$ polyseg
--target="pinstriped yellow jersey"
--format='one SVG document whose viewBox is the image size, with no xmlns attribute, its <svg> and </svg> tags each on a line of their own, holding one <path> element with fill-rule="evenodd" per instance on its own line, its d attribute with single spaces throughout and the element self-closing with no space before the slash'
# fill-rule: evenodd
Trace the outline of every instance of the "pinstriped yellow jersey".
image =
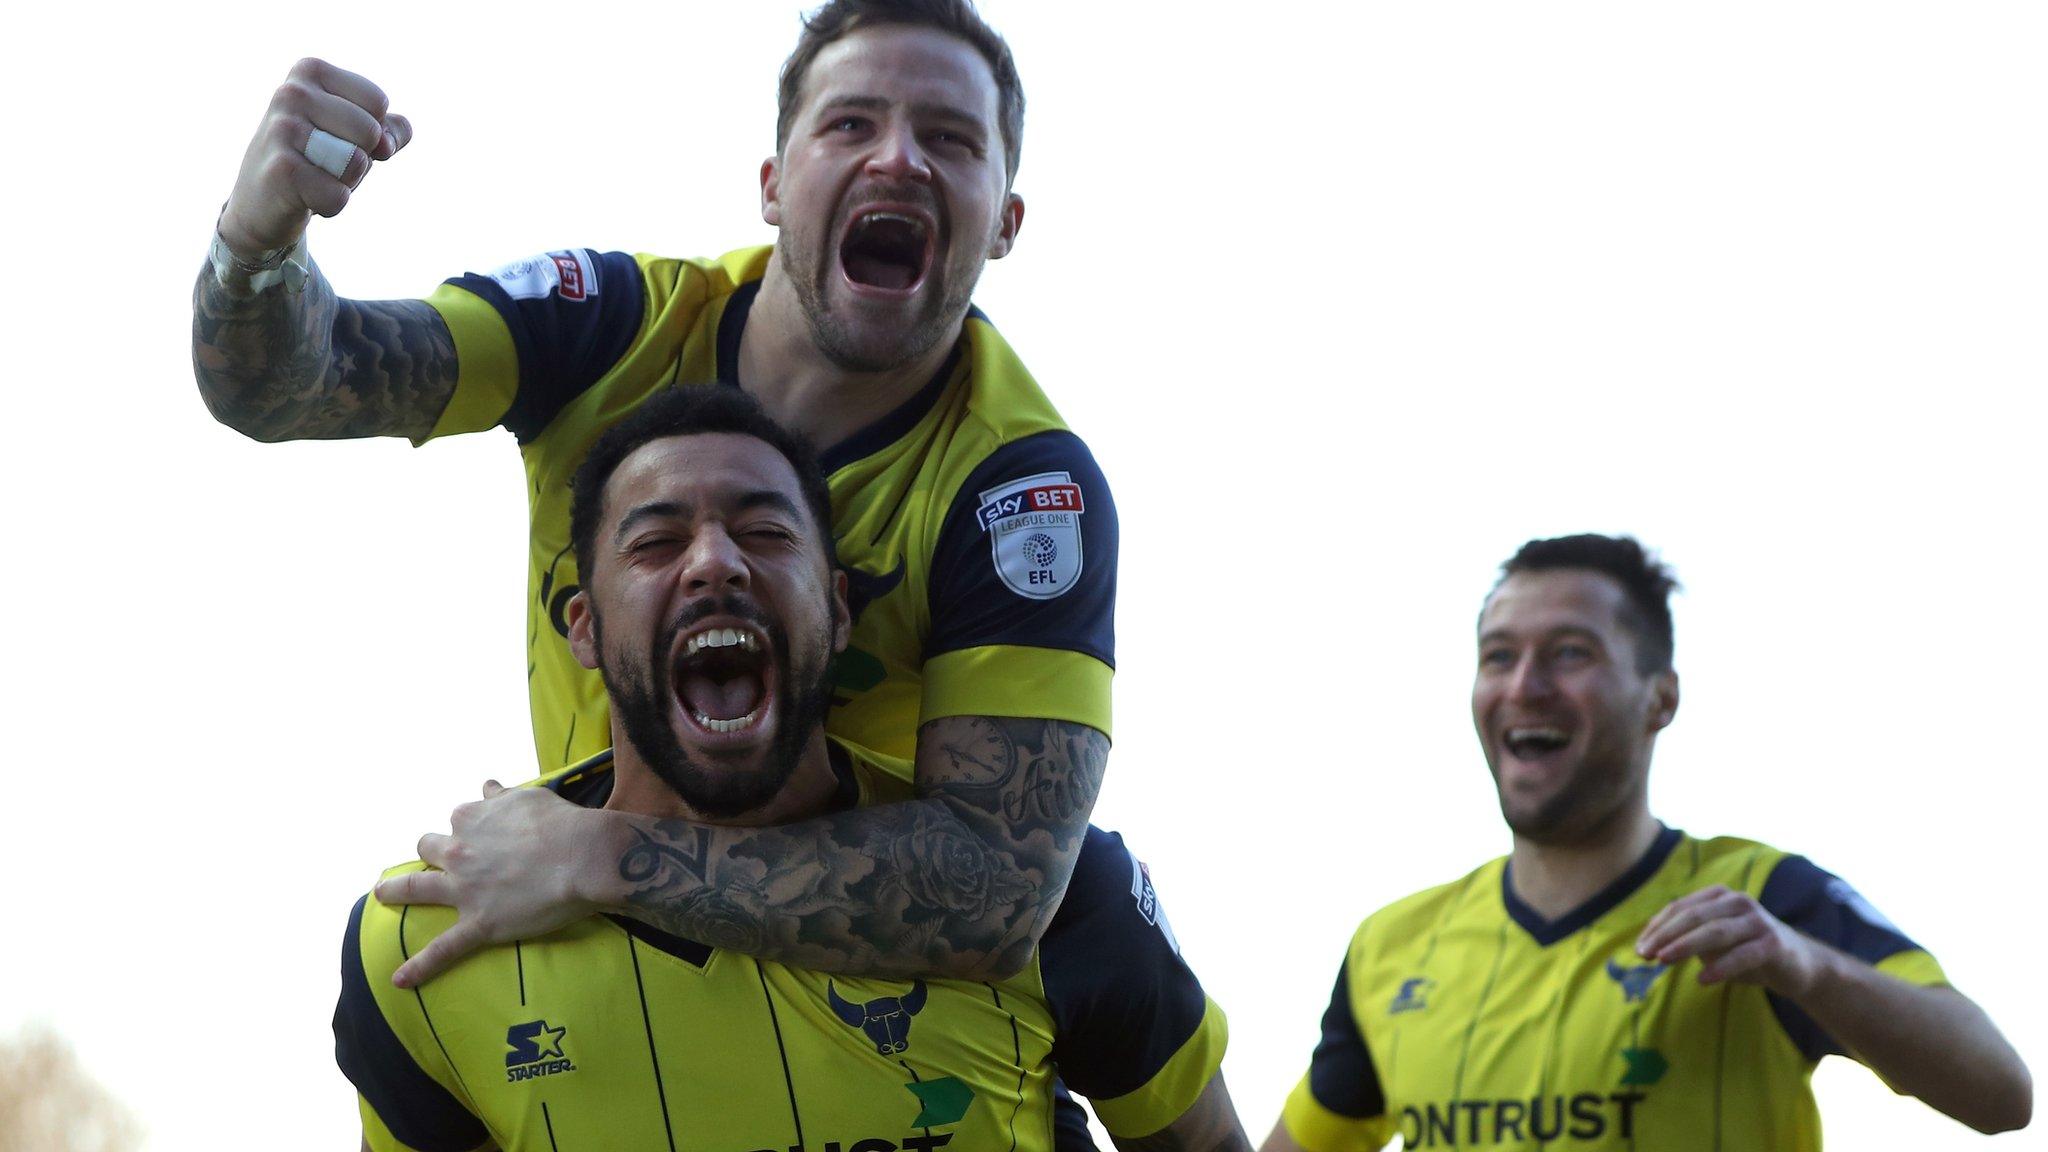
<svg viewBox="0 0 2048 1152">
<path fill-rule="evenodd" d="M 1667 828 L 1640 862 L 1583 907 L 1548 922 L 1513 895 L 1506 859 L 1493 861 L 1455 883 L 1413 895 L 1374 914 L 1360 926 L 1344 959 L 1311 1066 L 1286 1103 L 1283 1122 L 1308 1152 L 1379 1149 L 1398 1137 L 1404 1148 L 1809 1152 L 1820 1147 L 1819 1119 L 1809 1085 L 1816 1062 L 1843 1049 L 1796 1006 L 1752 984 L 1699 985 L 1697 959 L 1668 968 L 1638 958 L 1633 944 L 1650 918 L 1672 900 L 1717 883 L 1752 895 L 1786 924 L 1902 978 L 1927 986 L 1945 982 L 1939 966 L 1842 881 L 1800 858 L 1745 839 L 1698 840 Z"/>
<path fill-rule="evenodd" d="M 918 395 L 872 426 L 824 452 L 839 554 L 849 573 L 854 624 L 850 648 L 835 664 L 835 702 L 826 724 L 832 735 L 909 770 L 920 724 L 951 715 L 1043 716 L 1109 731 L 1117 530 L 1111 495 L 1092 458 L 988 320 L 975 310 L 952 357 Z M 447 282 L 429 300 L 452 332 L 460 366 L 457 386 L 431 437 L 502 426 L 516 435 L 524 459 L 531 515 L 527 662 L 537 753 L 544 771 L 583 759 L 611 742 L 601 678 L 577 663 L 567 645 L 565 607 L 579 585 L 569 539 L 570 478 L 597 437 L 660 388 L 735 382 L 746 318 L 773 250 L 756 247 L 708 261 L 568 250 Z"/>
<path fill-rule="evenodd" d="M 366 1136 L 375 1152 L 468 1152 L 489 1138 L 507 1152 L 903 1152 L 1066 1149 L 1053 1130 L 1053 1064 L 1068 1086 L 1089 1096 L 1106 1128 L 1120 1137 L 1148 1136 L 1182 1115 L 1217 1071 L 1226 1041 L 1225 1020 L 1178 954 L 1146 874 L 1114 834 L 1089 829 L 1071 886 L 1032 963 L 1014 978 L 989 982 L 847 978 L 789 967 L 675 938 L 625 918 L 596 917 L 547 936 L 480 951 L 415 992 L 392 988 L 390 975 L 404 959 L 454 922 L 451 908 L 387 907 L 366 896 L 351 915 L 342 954 L 343 987 L 335 1018 L 337 1061 L 357 1088 Z M 610 784 L 609 755 L 542 781 L 583 804 L 600 804 Z M 894 783 L 840 757 L 843 806 L 861 802 Z M 762 884 L 791 883 L 771 866 Z"/>
</svg>

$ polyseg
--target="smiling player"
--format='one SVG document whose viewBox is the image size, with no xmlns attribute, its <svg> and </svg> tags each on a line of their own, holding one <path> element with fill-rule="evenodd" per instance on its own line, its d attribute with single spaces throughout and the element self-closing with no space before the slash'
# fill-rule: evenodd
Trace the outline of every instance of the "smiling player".
<svg viewBox="0 0 2048 1152">
<path fill-rule="evenodd" d="M 195 288 L 194 358 L 202 394 L 217 417 L 259 440 L 400 434 L 418 440 L 502 426 L 520 443 L 531 508 L 527 662 L 537 755 L 546 770 L 589 756 L 610 739 L 604 688 L 570 651 L 566 608 L 582 585 L 568 535 L 569 479 L 597 435 L 651 396 L 674 386 L 738 385 L 825 449 L 840 556 L 849 568 L 852 637 L 835 664 L 829 730 L 916 781 L 917 798 L 881 809 L 893 831 L 941 830 L 970 846 L 996 904 L 930 903 L 931 932 L 885 943 L 858 939 L 844 919 L 784 905 L 772 893 L 722 892 L 748 918 L 762 956 L 841 971 L 972 974 L 1016 972 L 1060 899 L 1107 763 L 1117 516 L 1099 469 L 993 326 L 969 304 L 983 265 L 1010 252 L 1025 214 L 1012 185 L 1021 150 L 1023 95 L 1009 50 L 964 0 L 834 0 L 812 16 L 781 74 L 775 153 L 758 170 L 763 219 L 778 229 L 777 244 L 696 261 L 570 248 L 449 281 L 424 302 L 341 300 L 304 253 L 308 215 L 339 213 L 373 162 L 390 158 L 412 134 L 373 83 L 316 60 L 303 61 L 274 97 L 220 218 L 212 259 Z M 527 789 L 458 812 L 458 845 L 430 836 L 421 854 L 444 870 L 387 885 L 386 900 L 456 902 L 464 920 L 401 969 L 402 981 L 425 979 L 465 949 L 567 923 L 617 882 L 621 859 L 563 855 L 571 806 Z M 693 681 L 688 690 L 704 726 L 749 724 L 750 699 Z M 678 894 L 646 891 L 635 913 L 678 935 L 705 931 Z M 841 813 L 817 822 L 842 860 L 857 860 L 870 829 Z M 724 828 L 712 840 L 717 858 L 761 853 L 762 836 Z M 621 814 L 604 840 L 620 853 L 653 831 Z M 940 864 L 913 850 L 889 865 L 911 880 Z"/>
<path fill-rule="evenodd" d="M 1854 1055 L 1894 1086 L 1987 1133 L 2026 1125 L 2032 1104 L 2029 1072 L 1984 1013 L 1949 984 L 1932 957 L 1875 912 L 1851 887 L 1802 858 L 1738 838 L 1695 839 L 1656 821 L 1647 804 L 1647 777 L 1656 736 L 1674 719 L 1679 699 L 1668 598 L 1674 579 L 1633 540 L 1588 535 L 1530 542 L 1508 561 L 1480 616 L 1472 715 L 1514 844 L 1510 857 L 1373 913 L 1357 931 L 1341 969 L 1312 1062 L 1263 1148 L 1268 1152 L 1379 1149 L 1399 1134 L 1406 1148 L 1817 1150 L 1820 1124 L 1808 1082 L 1816 1062 L 1829 1053 Z"/>
<path fill-rule="evenodd" d="M 1120 837 L 1089 828 L 1071 889 L 1026 969 L 1008 980 L 875 980 L 806 970 L 742 955 L 747 920 L 711 898 L 701 918 L 724 929 L 715 937 L 678 938 L 630 920 L 597 918 L 476 954 L 417 991 L 395 989 L 390 973 L 452 923 L 445 908 L 398 909 L 365 897 L 349 920 L 335 1023 L 337 1060 L 360 1093 L 366 1143 L 377 1152 L 623 1150 L 920 1152 L 1088 1147 L 1085 1134 L 1054 1126 L 1053 1061 L 1072 1088 L 1089 1095 L 1119 1147 L 1136 1152 L 1248 1150 L 1220 1074 L 1225 1021 L 1181 958 Z M 784 824 L 902 790 L 899 782 L 821 729 L 830 660 L 849 635 L 845 579 L 833 565 L 828 493 L 806 448 L 730 389 L 665 392 L 602 438 L 577 476 L 573 538 L 587 583 L 568 605 L 571 648 L 612 693 L 614 749 L 543 780 L 576 813 L 632 812 L 677 835 L 643 838 L 624 857 L 630 869 L 657 878 L 704 862 L 702 828 Z M 795 824 L 782 852 L 715 863 L 735 886 L 785 889 L 818 906 L 845 911 L 876 889 L 888 917 L 912 906 L 879 864 L 907 847 L 881 829 L 864 860 L 848 867 Z M 877 937 L 921 929 L 915 918 L 872 925 Z M 705 720 L 705 712 L 744 710 L 746 723 Z"/>
</svg>

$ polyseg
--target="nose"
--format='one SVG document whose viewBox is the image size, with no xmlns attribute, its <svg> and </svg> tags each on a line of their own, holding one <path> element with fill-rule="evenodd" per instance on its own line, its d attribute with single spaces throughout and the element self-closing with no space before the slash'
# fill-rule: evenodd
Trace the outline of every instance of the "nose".
<svg viewBox="0 0 2048 1152">
<path fill-rule="evenodd" d="M 1545 699 L 1552 694 L 1554 687 L 1548 671 L 1541 660 L 1534 653 L 1522 655 L 1510 674 L 1508 693 L 1510 700 L 1520 701 Z"/>
<path fill-rule="evenodd" d="M 931 173 L 929 159 L 918 140 L 913 126 L 906 123 L 893 123 L 879 133 L 866 164 L 869 173 L 881 178 L 922 182 L 929 180 Z"/>
<path fill-rule="evenodd" d="M 696 593 L 746 589 L 750 579 L 744 555 L 737 544 L 721 525 L 709 525 L 694 534 L 690 542 L 681 574 L 686 590 Z"/>
</svg>

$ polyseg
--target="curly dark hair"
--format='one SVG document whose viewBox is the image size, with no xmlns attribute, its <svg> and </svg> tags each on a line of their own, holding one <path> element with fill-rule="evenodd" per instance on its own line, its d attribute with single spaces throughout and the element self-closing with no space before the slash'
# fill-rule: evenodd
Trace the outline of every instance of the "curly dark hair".
<svg viewBox="0 0 2048 1152">
<path fill-rule="evenodd" d="M 604 513 L 603 493 L 610 477 L 627 457 L 648 443 L 666 438 L 715 433 L 732 433 L 754 437 L 768 444 L 788 460 L 798 478 L 804 503 L 815 521 L 829 567 L 837 568 L 829 490 L 815 451 L 806 439 L 775 421 L 753 397 L 731 384 L 675 387 L 656 394 L 598 438 L 572 480 L 571 540 L 579 572 L 586 581 L 591 573 L 596 532 Z"/>
</svg>

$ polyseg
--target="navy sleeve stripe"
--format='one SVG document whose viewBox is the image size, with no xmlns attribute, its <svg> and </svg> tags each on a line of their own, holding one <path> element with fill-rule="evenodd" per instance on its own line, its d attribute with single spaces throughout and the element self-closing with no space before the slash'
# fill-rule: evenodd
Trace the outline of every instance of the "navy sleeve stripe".
<svg viewBox="0 0 2048 1152">
<path fill-rule="evenodd" d="M 1339 1115 L 1360 1120 L 1385 1113 L 1384 1094 L 1351 1007 L 1347 963 L 1340 966 L 1330 1003 L 1321 1021 L 1322 1035 L 1313 1054 L 1308 1076 L 1311 1093 L 1322 1106 Z"/>
<path fill-rule="evenodd" d="M 1084 443 L 1071 432 L 1056 429 L 1013 441 L 990 454 L 961 485 L 947 514 L 934 550 L 928 592 L 932 625 L 924 654 L 927 659 L 952 651 L 991 645 L 1012 645 L 1076 651 L 1114 665 L 1114 608 L 1117 573 L 1118 521 L 1109 487 Z M 1031 527 L 1028 516 L 1005 516 L 999 499 L 984 505 L 979 496 L 1011 482 L 1064 473 L 1071 482 L 1037 486 L 1051 502 L 1069 499 L 1061 491 L 1071 487 L 1081 506 L 1078 514 L 1049 513 L 1049 527 Z"/>
<path fill-rule="evenodd" d="M 368 895 L 358 900 L 350 916 L 342 953 L 342 989 L 333 1020 L 337 1064 L 396 1138 L 420 1152 L 469 1152 L 485 1142 L 490 1134 L 474 1115 L 419 1067 L 392 1030 L 377 1004 L 361 960 L 360 925 Z"/>
<path fill-rule="evenodd" d="M 594 281 L 571 299 L 559 287 L 540 297 L 514 299 L 495 277 L 471 273 L 450 282 L 487 301 L 505 322 L 516 351 L 519 371 L 518 392 L 501 422 L 524 445 L 540 434 L 565 408 L 614 366 L 631 344 L 641 326 L 645 292 L 638 264 L 631 255 L 617 252 L 601 253 L 579 250 L 591 263 Z"/>
<path fill-rule="evenodd" d="M 1040 943 L 1041 974 L 1056 1028 L 1052 1052 L 1062 1081 L 1075 1091 L 1098 1100 L 1126 1095 L 1149 1082 L 1199 1029 L 1207 1007 L 1206 994 L 1158 922 L 1157 902 L 1147 885 L 1133 893 L 1137 864 L 1116 834 L 1089 827 L 1066 896 Z"/>
<path fill-rule="evenodd" d="M 1794 929 L 1870 964 L 1919 946 L 1893 926 L 1844 881 L 1797 855 L 1782 858 L 1766 881 L 1758 901 L 1764 909 Z M 1781 1026 L 1810 1062 L 1829 1054 L 1846 1054 L 1846 1049 L 1798 1006 L 1772 992 L 1767 998 Z"/>
</svg>

